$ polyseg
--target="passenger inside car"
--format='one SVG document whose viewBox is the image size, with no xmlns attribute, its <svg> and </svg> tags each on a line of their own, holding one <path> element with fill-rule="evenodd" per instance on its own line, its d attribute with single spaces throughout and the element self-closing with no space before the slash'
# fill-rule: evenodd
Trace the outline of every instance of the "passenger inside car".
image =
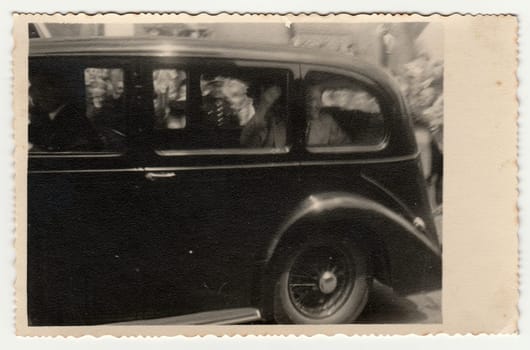
<svg viewBox="0 0 530 350">
<path fill-rule="evenodd" d="M 286 131 L 285 114 L 279 101 L 282 94 L 282 89 L 274 78 L 255 76 L 250 72 L 245 74 L 235 72 L 231 74 L 202 74 L 201 79 L 202 105 L 202 125 L 214 133 L 210 137 L 219 141 L 223 148 L 283 148 L 286 144 Z"/>
<path fill-rule="evenodd" d="M 187 124 L 187 120 L 185 112 L 185 107 L 182 102 L 177 100 L 169 103 L 168 110 L 164 118 L 164 123 L 165 128 L 170 129 L 184 129 Z"/>
<path fill-rule="evenodd" d="M 122 69 L 116 68 L 87 68 L 85 71 L 85 92 L 87 96 L 87 116 L 98 134 L 101 147 L 106 150 L 122 150 L 125 146 L 125 138 L 127 133 L 126 126 L 126 122 L 123 73 Z"/>
<path fill-rule="evenodd" d="M 381 138 L 384 131 L 383 118 L 378 101 L 373 95 L 364 89 L 357 85 L 349 84 L 342 85 L 325 88 L 322 94 L 322 102 L 323 106 L 334 118 L 337 123 L 346 133 L 351 139 L 353 144 L 362 145 L 376 144 Z"/>
<path fill-rule="evenodd" d="M 153 85 L 155 97 L 153 101 L 155 113 L 155 121 L 154 125 L 155 129 L 184 129 L 187 124 L 187 119 L 185 106 L 187 98 L 187 76 L 185 71 L 173 69 L 158 69 L 153 71 Z"/>
<path fill-rule="evenodd" d="M 274 107 L 282 92 L 280 86 L 270 86 L 261 95 L 258 106 L 254 115 L 242 129 L 240 141 L 242 146 L 253 148 L 280 148 L 286 146 L 286 122 L 284 116 Z"/>
<path fill-rule="evenodd" d="M 249 83 L 239 78 L 223 76 L 218 76 L 210 77 L 204 74 L 201 78 L 201 89 L 203 102 L 202 107 L 204 115 L 203 122 L 209 127 L 228 129 L 238 129 L 244 125 L 255 115 L 254 100 L 248 95 Z"/>
<path fill-rule="evenodd" d="M 351 144 L 352 140 L 337 123 L 329 111 L 322 107 L 322 88 L 317 85 L 309 88 L 306 101 L 307 125 L 307 131 L 306 144 L 309 146 L 335 146 Z"/>
<path fill-rule="evenodd" d="M 30 111 L 29 141 L 33 146 L 32 151 L 71 151 L 93 149 L 99 147 L 99 138 L 94 126 L 86 116 L 84 103 L 72 92 L 76 90 L 66 78 L 56 75 L 43 74 L 43 75 L 31 77 L 31 87 L 30 92 L 32 103 L 32 107 Z"/>
<path fill-rule="evenodd" d="M 83 71 L 77 70 L 64 70 L 69 73 L 59 72 L 55 69 L 44 69 L 37 72 L 30 72 L 31 87 L 29 93 L 30 104 L 29 115 L 29 141 L 31 145 L 31 152 L 80 152 L 119 151 L 124 149 L 126 133 L 126 119 L 124 101 L 123 73 L 121 69 L 87 68 Z"/>
</svg>

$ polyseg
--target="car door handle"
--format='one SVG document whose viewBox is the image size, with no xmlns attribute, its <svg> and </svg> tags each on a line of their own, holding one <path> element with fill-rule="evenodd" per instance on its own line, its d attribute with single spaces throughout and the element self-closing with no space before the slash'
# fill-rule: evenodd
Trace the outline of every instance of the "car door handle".
<svg viewBox="0 0 530 350">
<path fill-rule="evenodd" d="M 153 181 L 161 179 L 167 179 L 172 178 L 176 176 L 176 173 L 174 172 L 149 172 L 145 174 L 145 178 L 151 181 Z"/>
</svg>

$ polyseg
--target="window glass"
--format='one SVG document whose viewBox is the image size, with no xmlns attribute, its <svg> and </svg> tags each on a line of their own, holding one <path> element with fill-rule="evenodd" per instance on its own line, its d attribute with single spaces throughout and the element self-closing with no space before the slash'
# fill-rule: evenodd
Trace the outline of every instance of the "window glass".
<svg viewBox="0 0 530 350">
<path fill-rule="evenodd" d="M 209 77 L 201 74 L 201 83 L 202 106 L 203 116 L 209 127 L 215 127 L 229 129 L 238 129 L 243 127 L 256 113 L 255 103 L 249 90 L 251 82 L 236 78 L 227 76 L 217 76 Z"/>
<path fill-rule="evenodd" d="M 30 67 L 29 116 L 29 136 L 30 152 L 96 152 L 121 151 L 125 148 L 126 122 L 124 96 L 124 74 L 122 69 L 108 68 L 82 68 L 70 66 L 59 66 L 53 67 Z"/>
<path fill-rule="evenodd" d="M 287 100 L 286 96 L 287 86 L 287 72 L 271 69 L 214 69 L 198 72 L 195 79 L 189 79 L 185 71 L 173 69 L 161 69 L 153 71 L 154 94 L 155 133 L 159 150 L 213 152 L 231 149 L 237 152 L 259 149 L 264 150 L 278 149 L 284 151 L 287 144 Z M 186 108 L 186 103 L 191 101 L 195 104 Z M 189 81 L 194 81 L 197 85 L 191 86 Z M 197 115 L 190 115 L 193 111 Z"/>
<path fill-rule="evenodd" d="M 186 108 L 187 92 L 187 76 L 186 71 L 174 69 L 157 69 L 153 71 L 153 80 L 154 98 L 153 102 L 154 108 L 154 127 L 159 130 L 168 129 L 184 129 L 187 124 Z"/>
<path fill-rule="evenodd" d="M 225 72 L 213 72 L 203 73 L 200 78 L 201 98 L 201 127 L 212 135 L 210 139 L 210 147 L 221 148 L 284 148 L 287 143 L 286 131 L 287 125 L 286 90 L 286 73 L 272 70 L 241 70 L 230 74 Z"/>
<path fill-rule="evenodd" d="M 308 74 L 305 99 L 307 123 L 306 140 L 306 145 L 313 147 L 341 147 L 377 145 L 383 140 L 385 132 L 383 116 L 378 99 L 361 84 L 351 79 L 337 75 L 313 72 Z"/>
</svg>

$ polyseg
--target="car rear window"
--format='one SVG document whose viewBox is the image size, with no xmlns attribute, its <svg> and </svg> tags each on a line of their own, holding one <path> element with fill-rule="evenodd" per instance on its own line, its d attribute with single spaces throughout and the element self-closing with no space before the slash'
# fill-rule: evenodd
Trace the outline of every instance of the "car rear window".
<svg viewBox="0 0 530 350">
<path fill-rule="evenodd" d="M 376 96 L 361 83 L 351 78 L 335 74 L 319 72 L 309 72 L 306 78 L 305 99 L 305 105 L 307 126 L 305 142 L 307 147 L 312 151 L 353 151 L 355 147 L 367 147 L 379 145 L 385 137 L 384 119 L 380 103 Z"/>
</svg>

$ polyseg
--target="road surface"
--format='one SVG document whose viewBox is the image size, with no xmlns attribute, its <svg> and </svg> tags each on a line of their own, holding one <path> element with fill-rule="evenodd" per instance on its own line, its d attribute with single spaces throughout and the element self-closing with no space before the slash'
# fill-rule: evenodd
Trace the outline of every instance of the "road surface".
<svg viewBox="0 0 530 350">
<path fill-rule="evenodd" d="M 378 323 L 418 323 L 425 324 L 442 322 L 441 307 L 441 296 L 442 294 L 440 290 L 436 291 L 411 295 L 406 297 L 398 296 L 389 288 L 374 281 L 374 287 L 370 299 L 363 312 L 356 322 L 365 324 Z"/>
</svg>

